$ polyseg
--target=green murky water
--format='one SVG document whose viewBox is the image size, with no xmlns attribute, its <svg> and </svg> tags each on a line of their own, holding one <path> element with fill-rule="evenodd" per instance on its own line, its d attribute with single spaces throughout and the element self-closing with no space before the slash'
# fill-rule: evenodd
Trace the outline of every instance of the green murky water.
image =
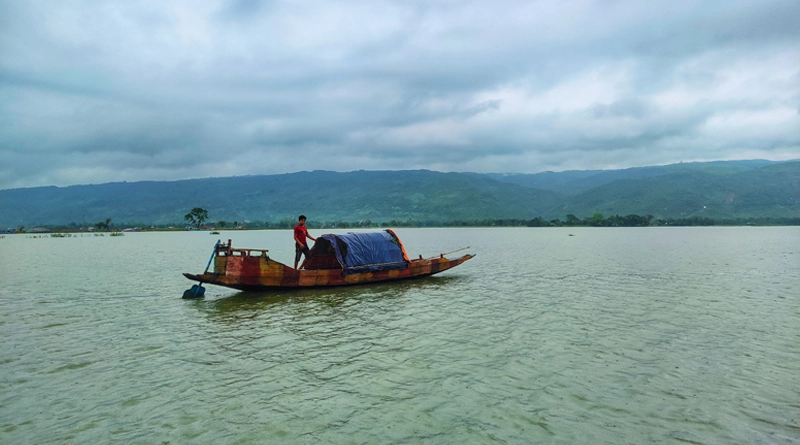
<svg viewBox="0 0 800 445">
<path fill-rule="evenodd" d="M 134 233 L 119 237 L 32 238 L 12 234 L 0 239 L 0 443 L 140 443 L 144 444 L 349 443 L 511 443 L 698 443 L 703 444 L 800 443 L 800 228 L 499 229 L 398 229 L 410 255 L 431 255 L 469 245 L 476 258 L 451 271 L 423 280 L 348 288 L 248 294 L 210 286 L 203 301 L 180 300 L 189 283 L 179 273 L 203 271 L 215 240 L 232 238 L 235 246 L 271 249 L 271 256 L 284 263 L 294 259 L 289 231 L 224 232 L 218 237 L 202 233 Z"/>
</svg>

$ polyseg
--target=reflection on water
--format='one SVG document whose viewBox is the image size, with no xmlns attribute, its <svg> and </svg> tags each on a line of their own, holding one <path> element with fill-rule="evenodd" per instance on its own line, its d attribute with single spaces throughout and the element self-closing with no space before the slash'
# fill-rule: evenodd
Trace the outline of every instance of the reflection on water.
<svg viewBox="0 0 800 445">
<path fill-rule="evenodd" d="M 262 312 L 269 310 L 274 306 L 283 307 L 290 307 L 296 305 L 306 308 L 322 305 L 332 307 L 348 307 L 373 300 L 401 299 L 410 292 L 424 292 L 437 289 L 441 290 L 463 278 L 459 276 L 435 276 L 401 281 L 342 287 L 313 288 L 309 289 L 284 289 L 261 292 L 238 292 L 232 295 L 212 300 L 192 300 L 196 303 L 194 306 L 212 316 L 225 316 L 241 312 L 246 313 Z"/>
<path fill-rule="evenodd" d="M 182 291 L 190 285 L 179 273 L 203 271 L 210 247 L 207 233 L 134 234 L 113 238 L 26 239 L 12 234 L 0 240 L 0 263 L 0 361 L 3 367 L 0 396 L 0 443 L 680 443 L 800 443 L 800 323 L 800 230 L 792 228 L 501 229 L 406 229 L 399 232 L 410 254 L 427 256 L 471 244 L 477 258 L 441 275 L 417 280 L 350 287 L 245 294 L 209 285 L 204 300 L 181 300 Z M 291 258 L 290 231 L 223 233 L 238 246 L 269 247 L 275 259 Z"/>
</svg>

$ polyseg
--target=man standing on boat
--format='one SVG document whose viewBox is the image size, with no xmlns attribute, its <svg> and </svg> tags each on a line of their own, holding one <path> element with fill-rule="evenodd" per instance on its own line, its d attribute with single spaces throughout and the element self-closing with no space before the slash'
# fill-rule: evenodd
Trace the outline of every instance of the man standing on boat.
<svg viewBox="0 0 800 445">
<path fill-rule="evenodd" d="M 294 238 L 296 245 L 296 253 L 294 267 L 296 269 L 298 268 L 298 264 L 301 254 L 304 256 L 304 260 L 301 266 L 302 269 L 310 255 L 310 251 L 307 245 L 306 237 L 316 242 L 316 239 L 310 236 L 305 225 L 306 221 L 306 215 L 300 215 L 298 219 L 298 225 L 294 227 Z"/>
</svg>

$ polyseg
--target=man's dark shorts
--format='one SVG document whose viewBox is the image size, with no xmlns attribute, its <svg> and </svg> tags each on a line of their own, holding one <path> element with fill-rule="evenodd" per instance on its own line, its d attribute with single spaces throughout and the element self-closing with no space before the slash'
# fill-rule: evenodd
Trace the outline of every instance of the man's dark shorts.
<svg viewBox="0 0 800 445">
<path fill-rule="evenodd" d="M 295 262 L 299 262 L 302 253 L 304 255 L 306 259 L 308 259 L 310 255 L 309 247 L 305 246 L 301 246 L 296 243 L 296 251 Z"/>
</svg>

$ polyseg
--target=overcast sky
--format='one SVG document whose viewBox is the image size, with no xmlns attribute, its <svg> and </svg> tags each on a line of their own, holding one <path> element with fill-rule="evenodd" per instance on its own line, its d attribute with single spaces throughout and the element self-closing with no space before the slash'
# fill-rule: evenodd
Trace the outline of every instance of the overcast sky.
<svg viewBox="0 0 800 445">
<path fill-rule="evenodd" d="M 281 173 L 319 169 L 339 171 L 401 169 L 532 173 L 550 170 L 618 168 L 705 160 L 800 159 L 800 0 L 649 1 L 636 0 L 574 1 L 129 1 L 0 1 L 0 188 Z"/>
</svg>

